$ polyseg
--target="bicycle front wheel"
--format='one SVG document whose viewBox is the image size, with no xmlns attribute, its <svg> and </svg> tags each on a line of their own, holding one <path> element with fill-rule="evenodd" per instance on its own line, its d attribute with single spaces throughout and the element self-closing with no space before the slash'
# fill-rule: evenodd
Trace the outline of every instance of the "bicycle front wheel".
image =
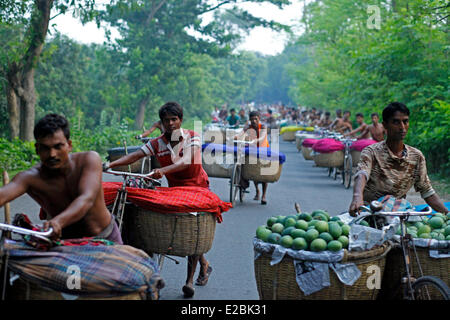
<svg viewBox="0 0 450 320">
<path fill-rule="evenodd" d="M 417 279 L 412 285 L 414 296 L 414 300 L 450 300 L 450 290 L 448 286 L 440 279 L 434 276 L 424 276 Z"/>
<path fill-rule="evenodd" d="M 346 189 L 349 189 L 351 185 L 352 173 L 352 158 L 349 154 L 347 158 L 345 158 L 345 167 L 343 175 L 343 179 L 344 185 Z"/>
</svg>

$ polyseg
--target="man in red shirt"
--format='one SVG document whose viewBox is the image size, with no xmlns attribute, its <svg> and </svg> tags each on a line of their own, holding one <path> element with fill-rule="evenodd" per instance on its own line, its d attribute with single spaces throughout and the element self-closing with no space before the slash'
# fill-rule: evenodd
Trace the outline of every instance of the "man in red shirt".
<svg viewBox="0 0 450 320">
<path fill-rule="evenodd" d="M 177 102 L 168 102 L 159 109 L 159 116 L 164 127 L 165 131 L 160 137 L 151 140 L 140 149 L 130 154 L 110 163 L 105 169 L 126 165 L 130 164 L 148 155 L 155 155 L 162 167 L 153 170 L 153 178 L 159 179 L 164 176 L 167 178 L 169 187 L 184 186 L 193 186 L 209 188 L 209 180 L 207 175 L 202 166 L 201 140 L 199 135 L 193 131 L 182 129 L 183 113 L 182 107 Z M 194 296 L 193 279 L 197 264 L 200 263 L 201 268 L 196 283 L 198 285 L 206 285 L 212 269 L 203 254 L 188 257 L 188 264 L 186 285 L 182 287 L 185 297 L 190 297 Z"/>
</svg>

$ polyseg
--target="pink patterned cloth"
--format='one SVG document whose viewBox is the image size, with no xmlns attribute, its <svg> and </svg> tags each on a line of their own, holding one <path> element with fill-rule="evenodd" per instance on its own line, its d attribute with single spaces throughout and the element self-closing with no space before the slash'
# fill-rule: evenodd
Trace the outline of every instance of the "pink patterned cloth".
<svg viewBox="0 0 450 320">
<path fill-rule="evenodd" d="M 359 139 L 361 140 L 354 141 L 350 148 L 352 150 L 361 151 L 366 147 L 375 143 L 377 143 L 377 141 L 370 139 Z"/>
<path fill-rule="evenodd" d="M 317 141 L 320 141 L 317 139 L 306 138 L 308 139 L 304 139 L 302 143 L 302 146 L 310 148 L 314 146 L 315 145 Z"/>
<path fill-rule="evenodd" d="M 315 152 L 324 153 L 331 153 L 337 151 L 344 150 L 344 147 L 345 148 L 343 143 L 334 139 L 326 138 L 325 139 L 321 139 L 316 142 L 313 147 L 312 147 Z"/>
</svg>

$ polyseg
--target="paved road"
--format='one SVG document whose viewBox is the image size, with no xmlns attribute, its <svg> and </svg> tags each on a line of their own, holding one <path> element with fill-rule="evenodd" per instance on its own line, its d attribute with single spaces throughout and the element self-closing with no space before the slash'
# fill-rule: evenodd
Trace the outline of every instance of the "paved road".
<svg viewBox="0 0 450 320">
<path fill-rule="evenodd" d="M 271 215 L 286 215 L 295 213 L 294 203 L 298 201 L 303 211 L 311 212 L 316 209 L 325 209 L 332 215 L 336 215 L 348 209 L 351 198 L 351 189 L 347 190 L 341 185 L 339 180 L 335 181 L 328 177 L 325 169 L 313 167 L 313 161 L 305 161 L 293 143 L 280 141 L 280 151 L 286 155 L 287 160 L 283 166 L 281 177 L 278 182 L 269 185 L 268 190 L 267 205 L 262 205 L 257 201 L 252 200 L 255 192 L 253 184 L 243 203 L 237 203 L 236 207 L 223 214 L 223 223 L 217 225 L 214 243 L 212 249 L 206 255 L 213 268 L 213 272 L 206 287 L 196 287 L 196 292 L 193 299 L 199 300 L 210 299 L 238 300 L 259 299 L 254 275 L 252 239 L 258 226 L 264 224 Z M 183 299 L 181 289 L 186 279 L 186 258 L 179 258 L 180 264 L 176 264 L 170 260 L 166 260 L 162 270 L 162 275 L 167 285 L 161 292 L 161 299 L 166 300 Z M 14 201 L 11 205 L 12 213 L 23 212 L 29 214 L 34 222 L 38 222 L 37 214 L 40 208 L 26 195 Z M 226 179 L 211 178 L 211 188 L 222 200 L 229 201 L 229 185 Z M 104 176 L 105 180 L 111 181 L 110 176 Z M 3 209 L 0 209 L 0 215 L 3 220 Z"/>
</svg>

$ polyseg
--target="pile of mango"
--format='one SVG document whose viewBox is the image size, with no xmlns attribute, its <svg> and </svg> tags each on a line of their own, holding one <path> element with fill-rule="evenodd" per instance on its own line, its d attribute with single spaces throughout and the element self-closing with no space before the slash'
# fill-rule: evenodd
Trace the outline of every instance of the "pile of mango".
<svg viewBox="0 0 450 320">
<path fill-rule="evenodd" d="M 271 217 L 267 220 L 266 225 L 259 226 L 256 231 L 256 237 L 262 241 L 283 246 L 295 250 L 305 250 L 317 252 L 328 250 L 335 252 L 348 247 L 349 239 L 350 226 L 341 221 L 339 217 L 331 217 L 325 210 L 317 210 L 310 213 L 301 213 L 294 215 L 285 216 L 281 215 Z"/>
<path fill-rule="evenodd" d="M 440 213 L 436 213 L 429 217 L 422 217 L 421 221 L 415 222 L 406 221 L 406 233 L 410 234 L 414 238 L 432 239 L 439 240 L 450 240 L 450 213 L 446 215 Z M 401 232 L 400 226 L 397 231 L 397 234 L 400 236 Z"/>
</svg>

